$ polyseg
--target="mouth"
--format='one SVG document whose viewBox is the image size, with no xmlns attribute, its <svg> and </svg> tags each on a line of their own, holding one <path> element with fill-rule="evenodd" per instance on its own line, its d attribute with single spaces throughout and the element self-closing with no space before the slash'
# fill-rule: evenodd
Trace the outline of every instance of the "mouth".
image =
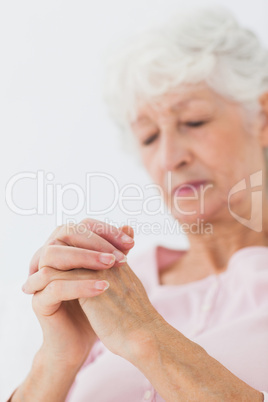
<svg viewBox="0 0 268 402">
<path fill-rule="evenodd" d="M 172 196 L 175 197 L 186 195 L 195 195 L 197 191 L 198 191 L 204 187 L 208 182 L 207 180 L 199 180 L 201 181 L 197 181 L 185 182 L 180 184 L 174 187 L 172 191 Z"/>
</svg>

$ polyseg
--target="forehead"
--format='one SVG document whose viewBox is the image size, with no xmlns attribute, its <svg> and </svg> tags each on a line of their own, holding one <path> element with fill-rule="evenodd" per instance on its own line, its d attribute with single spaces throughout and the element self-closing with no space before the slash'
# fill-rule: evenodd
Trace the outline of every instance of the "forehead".
<svg viewBox="0 0 268 402">
<path fill-rule="evenodd" d="M 159 114 L 171 114 L 186 110 L 194 107 L 214 105 L 216 100 L 220 98 L 216 93 L 207 86 L 203 84 L 193 85 L 181 87 L 178 89 L 159 96 L 158 97 L 146 102 L 139 102 L 137 106 L 137 110 L 135 118 L 131 122 L 132 126 L 137 126 L 147 121 L 152 117 Z"/>
</svg>

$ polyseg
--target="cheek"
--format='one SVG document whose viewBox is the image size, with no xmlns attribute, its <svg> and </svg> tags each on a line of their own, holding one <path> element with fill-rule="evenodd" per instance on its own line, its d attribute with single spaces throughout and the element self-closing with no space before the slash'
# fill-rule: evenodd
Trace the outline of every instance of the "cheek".
<svg viewBox="0 0 268 402">
<path fill-rule="evenodd" d="M 211 170 L 215 172 L 215 174 L 220 173 L 230 173 L 235 176 L 238 172 L 237 169 L 241 170 L 241 166 L 245 166 L 246 153 L 245 142 L 245 133 L 238 131 L 236 127 L 223 127 L 220 129 L 212 129 L 206 133 L 204 132 L 199 141 L 196 143 L 198 148 L 196 151 L 203 163 Z"/>
<path fill-rule="evenodd" d="M 196 142 L 196 146 L 195 153 L 198 160 L 197 164 L 199 164 L 201 169 L 204 168 L 213 182 L 214 191 L 208 191 L 207 196 L 212 197 L 213 193 L 217 200 L 221 200 L 225 203 L 232 187 L 250 174 L 252 165 L 251 161 L 248 161 L 251 144 L 246 137 L 247 133 L 238 130 L 235 126 L 233 130 L 224 128 L 210 131 L 204 134 L 202 141 Z"/>
</svg>

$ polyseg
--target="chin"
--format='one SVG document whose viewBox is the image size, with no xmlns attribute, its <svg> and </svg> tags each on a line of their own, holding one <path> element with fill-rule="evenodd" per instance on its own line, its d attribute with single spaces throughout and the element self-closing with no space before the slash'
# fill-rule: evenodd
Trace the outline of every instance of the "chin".
<svg viewBox="0 0 268 402">
<path fill-rule="evenodd" d="M 207 199 L 205 205 L 203 206 L 198 202 L 190 202 L 186 201 L 180 203 L 180 210 L 173 205 L 172 204 L 171 212 L 174 218 L 181 224 L 192 224 L 201 223 L 205 224 L 207 223 L 212 224 L 217 221 L 222 220 L 227 220 L 229 215 L 231 217 L 230 213 L 228 209 L 228 203 L 227 198 L 223 199 L 214 197 L 209 197 L 211 198 Z"/>
</svg>

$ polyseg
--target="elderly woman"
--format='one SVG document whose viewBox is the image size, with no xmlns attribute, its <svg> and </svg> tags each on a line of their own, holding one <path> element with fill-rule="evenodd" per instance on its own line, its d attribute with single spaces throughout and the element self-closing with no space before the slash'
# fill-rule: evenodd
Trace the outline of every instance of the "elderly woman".
<svg viewBox="0 0 268 402">
<path fill-rule="evenodd" d="M 189 250 L 173 250 L 159 246 L 137 257 L 129 266 L 125 257 L 134 244 L 132 228 L 126 226 L 119 229 L 92 219 L 86 219 L 77 226 L 59 226 L 32 259 L 29 276 L 23 288 L 26 293 L 33 294 L 33 307 L 43 331 L 43 343 L 35 357 L 30 373 L 9 399 L 13 401 L 92 401 L 96 402 L 143 401 L 263 401 L 268 395 L 268 204 L 265 188 L 266 172 L 265 150 L 268 145 L 268 54 L 252 32 L 240 26 L 226 10 L 212 8 L 200 10 L 141 36 L 129 44 L 110 67 L 110 75 L 106 86 L 113 113 L 126 135 L 132 135 L 132 143 L 153 180 L 161 188 L 164 200 L 175 219 L 186 229 L 199 222 L 209 224 L 209 230 L 192 232 L 188 230 Z"/>
</svg>

